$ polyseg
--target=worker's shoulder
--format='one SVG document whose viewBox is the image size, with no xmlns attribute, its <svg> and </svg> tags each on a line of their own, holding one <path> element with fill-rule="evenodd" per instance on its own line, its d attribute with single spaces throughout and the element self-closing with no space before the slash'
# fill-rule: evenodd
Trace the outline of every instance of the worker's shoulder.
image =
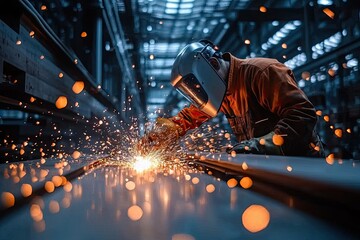
<svg viewBox="0 0 360 240">
<path fill-rule="evenodd" d="M 243 64 L 246 65 L 255 67 L 259 69 L 259 70 L 263 70 L 267 68 L 272 65 L 277 64 L 281 64 L 277 59 L 269 58 L 255 57 L 257 58 L 251 58 L 243 59 Z"/>
</svg>

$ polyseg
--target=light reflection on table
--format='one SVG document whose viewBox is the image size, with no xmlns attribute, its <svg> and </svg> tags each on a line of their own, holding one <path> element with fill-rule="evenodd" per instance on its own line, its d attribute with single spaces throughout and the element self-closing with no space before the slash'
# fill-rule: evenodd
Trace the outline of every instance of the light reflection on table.
<svg viewBox="0 0 360 240">
<path fill-rule="evenodd" d="M 56 190 L 34 199 L 26 206 L 5 218 L 0 225 L 0 239 L 21 239 L 25 238 L 40 239 L 182 239 L 316 239 L 351 239 L 350 235 L 302 212 L 285 206 L 271 199 L 251 191 L 252 180 L 248 178 L 221 180 L 214 176 L 208 175 L 186 165 L 175 165 L 171 168 L 157 170 L 138 172 L 124 164 L 113 162 L 87 172 L 82 176 L 69 182 L 55 186 Z M 12 186 L 12 190 L 20 188 L 24 181 L 20 181 Z M 49 171 L 47 178 L 54 179 L 51 174 L 58 175 L 58 171 Z M 44 180 L 42 184 L 53 181 Z"/>
</svg>

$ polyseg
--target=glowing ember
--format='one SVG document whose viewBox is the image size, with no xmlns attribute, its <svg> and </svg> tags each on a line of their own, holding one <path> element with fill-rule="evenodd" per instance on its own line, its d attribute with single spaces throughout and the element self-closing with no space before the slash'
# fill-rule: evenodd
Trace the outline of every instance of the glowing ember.
<svg viewBox="0 0 360 240">
<path fill-rule="evenodd" d="M 72 155 L 72 156 L 74 159 L 78 159 L 81 155 L 82 154 L 78 151 L 74 151 Z"/>
<path fill-rule="evenodd" d="M 253 182 L 251 178 L 247 177 L 243 177 L 240 181 L 240 185 L 245 189 L 246 189 L 250 188 L 253 184 Z"/>
<path fill-rule="evenodd" d="M 14 206 L 15 202 L 15 198 L 13 194 L 9 192 L 3 192 L 1 197 L 2 199 L 3 206 L 5 206 L 7 208 Z"/>
<path fill-rule="evenodd" d="M 335 15 L 335 13 L 331 10 L 329 8 L 325 8 L 324 10 L 323 8 L 323 11 L 329 18 L 334 19 Z"/>
<path fill-rule="evenodd" d="M 55 103 L 56 107 L 59 109 L 65 108 L 66 107 L 68 102 L 66 97 L 64 96 L 59 96 Z"/>
<path fill-rule="evenodd" d="M 29 184 L 22 184 L 21 188 L 21 192 L 24 197 L 27 197 L 31 195 L 32 193 L 32 186 Z"/>
<path fill-rule="evenodd" d="M 197 185 L 200 181 L 198 177 L 194 177 L 192 180 L 192 183 L 196 185 L 196 183 Z"/>
<path fill-rule="evenodd" d="M 227 183 L 227 184 L 229 188 L 233 188 L 238 185 L 236 184 L 238 183 L 236 179 L 234 178 L 232 178 L 228 180 Z"/>
<path fill-rule="evenodd" d="M 316 113 L 317 116 L 322 116 L 322 111 L 321 110 L 317 110 Z"/>
<path fill-rule="evenodd" d="M 85 86 L 83 81 L 76 81 L 73 85 L 72 89 L 74 93 L 78 94 L 82 92 L 84 88 L 84 86 Z"/>
<path fill-rule="evenodd" d="M 53 182 L 49 181 L 46 182 L 44 187 L 46 191 L 50 193 L 54 191 L 55 190 L 55 186 Z"/>
<path fill-rule="evenodd" d="M 126 189 L 130 190 L 134 190 L 136 186 L 134 182 L 132 181 L 128 181 L 125 185 Z"/>
<path fill-rule="evenodd" d="M 215 191 L 215 186 L 212 184 L 208 184 L 206 187 L 206 191 L 209 193 L 211 193 Z"/>
<path fill-rule="evenodd" d="M 140 219 L 141 219 L 141 218 L 143 214 L 143 210 L 139 207 L 140 206 L 135 205 L 131 206 L 128 210 L 128 216 L 132 221 L 136 221 Z"/>
<path fill-rule="evenodd" d="M 342 136 L 342 129 L 335 129 L 334 134 L 335 132 L 336 137 L 341 138 Z"/>
<path fill-rule="evenodd" d="M 272 139 L 274 144 L 278 146 L 279 146 L 283 145 L 284 141 L 283 137 L 279 135 L 275 134 Z"/>
<path fill-rule="evenodd" d="M 244 212 L 242 216 L 242 221 L 244 226 L 248 231 L 253 232 L 253 233 L 258 232 L 266 228 L 268 225 L 270 221 L 270 214 L 268 210 L 264 207 L 260 205 L 250 205 Z"/>
<path fill-rule="evenodd" d="M 63 187 L 64 191 L 66 192 L 70 192 L 72 189 L 72 183 L 71 182 L 67 182 Z"/>
</svg>

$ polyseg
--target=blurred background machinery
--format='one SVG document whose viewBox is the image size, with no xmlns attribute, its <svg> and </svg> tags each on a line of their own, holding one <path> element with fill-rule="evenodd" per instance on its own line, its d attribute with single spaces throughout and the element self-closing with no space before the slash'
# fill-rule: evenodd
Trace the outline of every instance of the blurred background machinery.
<svg viewBox="0 0 360 240">
<path fill-rule="evenodd" d="M 186 105 L 187 101 L 170 86 L 169 79 L 172 64 L 179 50 L 191 41 L 207 38 L 216 43 L 223 52 L 228 51 L 241 58 L 254 57 L 271 57 L 277 59 L 293 69 L 299 84 L 318 109 L 320 134 L 328 148 L 328 152 L 344 158 L 359 158 L 360 85 L 358 68 L 360 37 L 359 2 L 354 0 L 292 0 L 274 1 L 226 0 L 222 1 L 210 0 L 73 0 L 46 0 L 40 1 L 21 0 L 13 1 L 0 10 L 0 107 L 1 160 L 34 158 L 34 152 L 28 156 L 29 150 L 19 154 L 28 144 L 34 144 L 42 150 L 35 153 L 56 151 L 48 146 L 55 142 L 64 147 L 80 147 L 79 140 L 84 134 L 100 141 L 113 131 L 95 129 L 94 125 L 103 125 L 104 129 L 115 125 L 105 122 L 135 124 L 141 131 L 145 122 L 152 121 L 159 116 L 170 116 Z M 226 128 L 226 119 L 220 115 L 212 121 Z M 66 106 L 57 107 L 62 101 L 66 101 Z"/>
</svg>

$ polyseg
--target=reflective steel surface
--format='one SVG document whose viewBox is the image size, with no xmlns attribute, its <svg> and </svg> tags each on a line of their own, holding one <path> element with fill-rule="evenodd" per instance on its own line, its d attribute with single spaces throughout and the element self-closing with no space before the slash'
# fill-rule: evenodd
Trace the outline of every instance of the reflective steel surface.
<svg viewBox="0 0 360 240">
<path fill-rule="evenodd" d="M 321 164 L 314 159 L 310 172 L 303 173 L 301 167 L 309 168 L 310 160 L 294 158 L 280 158 L 261 156 L 240 155 L 230 158 L 219 155 L 208 155 L 191 163 L 177 159 L 167 162 L 167 165 L 145 170 L 133 164 L 109 158 L 93 159 L 84 158 L 59 162 L 54 159 L 49 159 L 43 164 L 37 161 L 1 165 L 1 185 L 2 209 L 0 229 L 0 239 L 358 239 L 356 233 L 301 210 L 294 204 L 278 201 L 284 194 L 277 188 L 265 187 L 266 191 L 257 191 L 265 184 L 257 182 L 256 177 L 252 178 L 231 173 L 221 174 L 221 167 L 211 169 L 201 164 L 201 160 L 228 163 L 237 162 L 237 166 L 244 171 L 244 162 L 250 169 L 254 166 L 280 171 L 319 178 L 332 174 L 331 168 L 343 168 L 352 176 L 356 177 L 351 170 L 358 171 L 357 163 L 334 161 L 332 165 Z M 263 194 L 267 191 L 274 194 Z M 293 203 L 297 203 L 296 197 Z"/>
</svg>

